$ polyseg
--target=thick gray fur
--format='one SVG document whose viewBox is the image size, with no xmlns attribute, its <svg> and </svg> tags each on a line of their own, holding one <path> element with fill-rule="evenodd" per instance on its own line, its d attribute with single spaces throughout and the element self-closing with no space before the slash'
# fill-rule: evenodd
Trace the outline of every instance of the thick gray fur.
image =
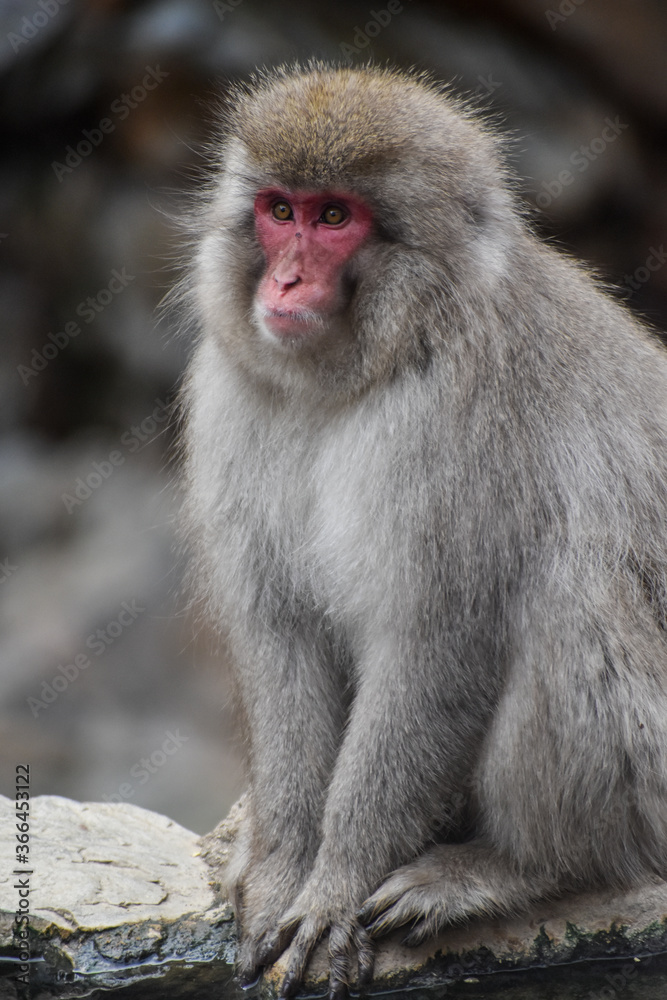
<svg viewBox="0 0 667 1000">
<path fill-rule="evenodd" d="M 336 70 L 317 66 L 265 76 L 234 99 L 206 204 L 197 214 L 198 239 L 189 292 L 200 335 L 185 387 L 186 516 L 198 589 L 230 648 L 247 742 L 250 809 L 232 879 L 243 929 L 241 972 L 248 979 L 292 941 L 284 992 L 296 990 L 314 942 L 329 929 L 332 994 L 341 993 L 356 955 L 367 977 L 372 959 L 362 921 L 374 935 L 407 923 L 413 942 L 460 918 L 516 912 L 534 900 L 574 887 L 625 886 L 667 875 L 667 356 L 653 335 L 579 265 L 535 238 L 518 209 L 491 132 L 430 83 L 387 70 Z M 251 310 L 264 264 L 251 219 L 255 191 L 270 186 L 356 192 L 373 208 L 377 228 L 350 268 L 345 337 L 318 338 L 316 348 L 281 349 L 260 336 Z"/>
</svg>

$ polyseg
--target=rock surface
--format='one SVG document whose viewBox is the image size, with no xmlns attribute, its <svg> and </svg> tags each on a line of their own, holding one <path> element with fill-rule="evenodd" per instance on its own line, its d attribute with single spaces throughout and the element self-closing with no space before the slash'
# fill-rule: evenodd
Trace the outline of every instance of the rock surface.
<svg viewBox="0 0 667 1000">
<path fill-rule="evenodd" d="M 233 962 L 234 929 L 231 908 L 217 897 L 209 884 L 210 871 L 200 854 L 197 836 L 165 817 L 128 803 L 79 803 L 56 796 L 42 796 L 30 801 L 29 864 L 16 863 L 16 853 L 14 801 L 0 796 L 0 948 L 5 955 L 16 955 L 15 918 L 21 882 L 30 881 L 30 957 L 43 956 L 60 978 L 72 970 L 94 977 L 114 972 L 119 966 L 152 964 L 181 959 L 204 961 L 226 956 Z"/>
<path fill-rule="evenodd" d="M 219 894 L 220 879 L 243 807 L 240 803 L 213 833 L 202 839 L 167 818 L 130 804 L 78 803 L 51 795 L 31 801 L 29 865 L 16 863 L 14 801 L 0 797 L 1 858 L 0 889 L 0 948 L 5 956 L 17 955 L 14 920 L 19 896 L 17 883 L 28 878 L 30 891 L 30 955 L 43 956 L 55 982 L 73 971 L 86 975 L 99 985 L 113 985 L 115 972 L 176 961 L 222 963 L 231 969 L 235 948 L 235 929 L 230 906 Z M 660 883 L 619 896 L 608 892 L 569 897 L 541 904 L 524 917 L 509 920 L 477 921 L 451 929 L 418 949 L 405 949 L 395 937 L 378 946 L 374 989 L 425 988 L 457 980 L 469 982 L 489 973 L 557 965 L 591 959 L 645 956 L 667 951 L 667 884 Z M 311 963 L 308 988 L 319 991 L 326 981 L 326 953 L 323 945 Z M 281 979 L 280 962 L 265 976 L 263 991 L 273 995 Z"/>
</svg>

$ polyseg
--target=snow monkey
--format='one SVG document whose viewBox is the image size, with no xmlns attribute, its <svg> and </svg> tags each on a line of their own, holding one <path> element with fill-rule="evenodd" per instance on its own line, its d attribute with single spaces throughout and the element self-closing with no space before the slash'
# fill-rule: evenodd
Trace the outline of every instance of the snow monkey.
<svg viewBox="0 0 667 1000">
<path fill-rule="evenodd" d="M 598 886 L 625 887 L 667 875 L 667 355 L 651 332 L 577 263 L 535 237 L 518 204 L 497 137 L 475 114 L 427 78 L 384 68 L 337 68 L 315 63 L 265 74 L 237 90 L 225 109 L 209 185 L 194 220 L 195 242 L 186 290 L 199 332 L 184 389 L 185 515 L 199 592 L 229 647 L 247 742 L 248 807 L 230 876 L 241 933 L 239 972 L 249 982 L 286 950 L 283 996 L 297 993 L 316 941 L 327 936 L 332 998 L 372 976 L 374 938 L 400 926 L 413 944 L 464 918 L 517 913 L 549 895 Z"/>
</svg>

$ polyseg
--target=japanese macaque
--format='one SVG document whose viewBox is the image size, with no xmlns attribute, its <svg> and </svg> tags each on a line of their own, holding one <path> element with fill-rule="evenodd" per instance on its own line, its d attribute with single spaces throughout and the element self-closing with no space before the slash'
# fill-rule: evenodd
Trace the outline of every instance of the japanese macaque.
<svg viewBox="0 0 667 1000">
<path fill-rule="evenodd" d="M 386 69 L 313 66 L 264 75 L 237 93 L 227 109 L 208 196 L 199 211 L 189 290 L 200 335 L 185 387 L 186 515 L 198 587 L 231 652 L 247 744 L 248 808 L 231 879 L 241 933 L 239 972 L 248 982 L 286 950 L 283 996 L 297 992 L 317 940 L 328 935 L 331 997 L 372 977 L 373 938 L 401 926 L 413 944 L 461 919 L 517 913 L 549 895 L 596 886 L 623 887 L 667 876 L 667 356 L 649 331 L 577 264 L 535 238 L 517 205 L 495 136 L 469 111 L 428 80 Z"/>
</svg>

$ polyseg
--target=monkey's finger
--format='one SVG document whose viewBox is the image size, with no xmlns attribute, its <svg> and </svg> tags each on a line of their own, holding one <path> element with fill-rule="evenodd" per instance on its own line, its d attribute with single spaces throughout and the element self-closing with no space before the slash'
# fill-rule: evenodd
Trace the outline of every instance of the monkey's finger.
<svg viewBox="0 0 667 1000">
<path fill-rule="evenodd" d="M 423 942 L 437 933 L 438 927 L 434 925 L 434 921 L 426 918 L 421 920 L 416 921 L 407 934 L 402 939 L 401 943 L 408 947 L 416 947 L 422 944 Z"/>
<path fill-rule="evenodd" d="M 237 978 L 242 988 L 248 988 L 254 984 L 260 976 L 263 963 L 258 959 L 256 939 L 252 938 L 241 941 L 237 961 L 236 972 Z"/>
<path fill-rule="evenodd" d="M 391 911 L 387 911 L 386 913 L 381 915 L 373 921 L 366 925 L 366 929 L 372 939 L 375 940 L 386 935 L 400 925 L 402 921 L 400 921 L 393 915 Z"/>
<path fill-rule="evenodd" d="M 374 964 L 374 946 L 370 936 L 365 928 L 357 924 L 354 929 L 354 941 L 357 952 L 358 966 L 358 986 L 362 990 L 369 986 L 373 978 Z"/>
<path fill-rule="evenodd" d="M 275 930 L 265 933 L 258 948 L 258 964 L 262 966 L 272 965 L 292 941 L 301 921 L 301 917 L 296 915 L 281 922 Z"/>
<path fill-rule="evenodd" d="M 382 912 L 365 927 L 372 939 L 380 937 L 408 923 L 413 923 L 424 916 L 424 909 L 409 900 L 402 898 Z"/>
<path fill-rule="evenodd" d="M 329 1000 L 343 1000 L 349 995 L 349 979 L 350 953 L 352 949 L 352 940 L 349 926 L 333 925 L 330 930 L 329 945 Z"/>
<path fill-rule="evenodd" d="M 396 926 L 407 921 L 409 916 L 401 920 L 398 915 L 401 908 L 398 903 L 391 904 L 387 903 L 381 907 L 376 905 L 373 909 L 365 910 L 360 918 L 361 922 L 365 927 L 372 939 L 387 933 Z"/>
<path fill-rule="evenodd" d="M 236 977 L 242 990 L 249 990 L 257 985 L 260 981 L 262 974 L 262 970 L 259 966 L 245 973 L 239 969 Z"/>
<path fill-rule="evenodd" d="M 311 917 L 303 920 L 292 942 L 288 955 L 287 969 L 281 987 L 280 996 L 284 998 L 293 997 L 298 991 L 303 981 L 307 964 L 314 948 L 323 934 L 325 927 Z"/>
<path fill-rule="evenodd" d="M 383 912 L 389 908 L 399 900 L 405 890 L 397 879 L 389 879 L 372 895 L 367 899 L 357 913 L 357 918 L 363 925 L 367 926 Z"/>
</svg>

